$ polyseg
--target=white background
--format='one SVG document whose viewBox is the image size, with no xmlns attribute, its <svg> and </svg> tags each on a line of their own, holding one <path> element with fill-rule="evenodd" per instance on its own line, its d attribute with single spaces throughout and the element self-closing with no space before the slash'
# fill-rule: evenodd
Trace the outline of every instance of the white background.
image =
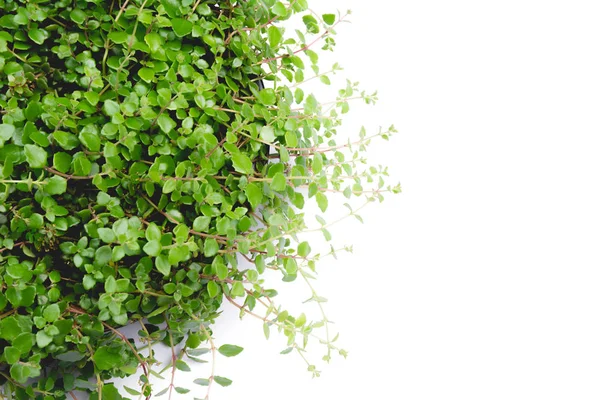
<svg viewBox="0 0 600 400">
<path fill-rule="evenodd" d="M 364 124 L 370 131 L 394 123 L 400 132 L 389 142 L 375 142 L 371 153 L 374 160 L 389 165 L 393 178 L 402 182 L 403 193 L 363 212 L 364 226 L 353 220 L 332 230 L 337 244 L 354 244 L 354 254 L 320 262 L 319 293 L 328 298 L 327 311 L 341 333 L 340 342 L 351 353 L 347 360 L 336 358 L 319 379 L 311 379 L 297 355 L 278 355 L 285 346 L 279 339 L 264 340 L 261 323 L 248 318 L 239 323 L 236 311 L 228 308 L 215 329 L 216 344 L 235 343 L 246 349 L 235 359 L 218 358 L 217 373 L 235 380 L 229 388 L 214 387 L 211 400 L 388 399 L 401 400 L 600 399 L 600 254 L 599 123 L 600 89 L 600 3 L 593 1 L 482 1 L 383 1 L 313 0 L 317 11 L 352 9 L 351 23 L 339 27 L 337 52 L 329 60 L 338 62 L 346 69 L 340 76 L 360 81 L 364 88 L 379 90 L 380 103 L 374 108 L 357 107 L 345 126 L 350 136 Z M 189 385 L 188 377 L 208 377 L 209 367 L 201 366 L 179 383 Z M 299 299 L 310 297 L 298 287 Z M 316 347 L 312 358 L 319 358 L 322 352 Z"/>
</svg>

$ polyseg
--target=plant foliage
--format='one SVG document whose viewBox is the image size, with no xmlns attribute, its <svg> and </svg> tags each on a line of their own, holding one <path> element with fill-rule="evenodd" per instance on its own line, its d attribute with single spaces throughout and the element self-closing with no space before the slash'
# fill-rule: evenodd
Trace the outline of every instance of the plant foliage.
<svg viewBox="0 0 600 400">
<path fill-rule="evenodd" d="M 225 301 L 262 320 L 267 338 L 273 327 L 287 336 L 290 350 L 303 354 L 309 339 L 325 328 L 326 362 L 334 351 L 344 354 L 329 334 L 329 320 L 309 321 L 304 315 L 292 316 L 273 302 L 277 293 L 264 287 L 264 275 L 273 270 L 289 282 L 301 276 L 310 286 L 313 300 L 320 307 L 325 300 L 311 289 L 318 255 L 298 235 L 313 229 L 305 221 L 304 202 L 315 202 L 323 213 L 328 209 L 329 193 L 338 192 L 350 199 L 381 200 L 383 192 L 400 190 L 385 183 L 386 168 L 367 166 L 361 154 L 374 136 L 386 139 L 394 127 L 369 136 L 362 129 L 357 140 L 338 145 L 334 138 L 352 99 L 373 103 L 377 96 L 362 92 L 350 81 L 331 102 L 321 102 L 301 85 L 315 78 L 327 85 L 339 66 L 321 72 L 316 48 L 333 49 L 335 28 L 347 16 L 311 13 L 305 0 L 278 1 L 274 0 L 221 1 L 211 0 L 0 0 L 0 350 L 0 398 L 33 399 L 64 399 L 78 391 L 88 392 L 92 399 L 121 399 L 123 395 L 108 379 L 139 375 L 139 387 L 125 389 L 129 395 L 147 397 L 168 393 L 199 393 L 202 386 L 232 384 L 230 379 L 213 374 L 195 379 L 195 388 L 153 384 L 151 375 L 160 373 L 152 346 L 170 345 L 174 353 L 168 369 L 190 371 L 189 363 L 209 353 L 232 357 L 244 350 L 236 345 L 215 345 L 210 328 Z M 139 327 L 137 340 L 129 339 L 117 329 L 133 323 Z M 286 30 L 280 22 L 297 17 L 302 29 Z M 315 229 L 330 240 L 327 222 L 320 216 Z M 315 365 L 307 361 L 309 370 L 318 375 Z M 348 215 L 359 217 L 350 204 Z"/>
</svg>

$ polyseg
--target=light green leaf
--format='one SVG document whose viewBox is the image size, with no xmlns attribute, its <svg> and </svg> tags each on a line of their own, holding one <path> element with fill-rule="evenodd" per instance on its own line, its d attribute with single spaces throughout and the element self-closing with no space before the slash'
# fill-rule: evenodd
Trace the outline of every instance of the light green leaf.
<svg viewBox="0 0 600 400">
<path fill-rule="evenodd" d="M 104 111 L 108 116 L 112 116 L 120 112 L 120 107 L 118 103 L 112 100 L 106 100 L 103 107 Z"/>
<path fill-rule="evenodd" d="M 335 22 L 336 17 L 335 14 L 325 14 L 322 16 L 324 21 L 327 25 L 333 25 Z"/>
<path fill-rule="evenodd" d="M 59 319 L 60 313 L 60 308 L 58 304 L 51 304 L 45 308 L 42 315 L 46 321 L 51 323 Z"/>
<path fill-rule="evenodd" d="M 299 256 L 303 257 L 307 257 L 310 254 L 311 248 L 308 242 L 305 241 L 299 244 L 297 252 Z"/>
<path fill-rule="evenodd" d="M 67 188 L 67 180 L 60 176 L 54 176 L 47 180 L 47 184 L 44 186 L 45 192 L 51 195 L 59 195 L 65 193 Z"/>
<path fill-rule="evenodd" d="M 205 216 L 201 216 L 196 218 L 193 222 L 193 230 L 197 232 L 205 232 L 208 230 L 211 219 L 210 217 Z"/>
<path fill-rule="evenodd" d="M 261 128 L 260 135 L 261 139 L 267 142 L 272 143 L 275 139 L 275 133 L 273 127 L 268 125 Z"/>
<path fill-rule="evenodd" d="M 322 212 L 325 212 L 327 210 L 328 204 L 328 200 L 327 196 L 323 193 L 322 192 L 318 192 L 316 195 L 316 199 L 318 206 Z"/>
<path fill-rule="evenodd" d="M 285 191 L 287 186 L 287 182 L 286 178 L 283 173 L 279 172 L 272 177 L 271 188 L 271 189 L 275 191 L 281 192 Z"/>
<path fill-rule="evenodd" d="M 218 295 L 219 291 L 219 286 L 216 282 L 211 280 L 212 281 L 209 281 L 207 285 L 207 289 L 208 293 L 211 298 L 215 298 Z"/>
<path fill-rule="evenodd" d="M 268 31 L 269 43 L 272 48 L 274 48 L 278 47 L 281 42 L 282 36 L 281 28 L 280 28 L 273 25 L 269 27 Z"/>
<path fill-rule="evenodd" d="M 32 168 L 42 168 L 46 167 L 48 154 L 44 149 L 36 145 L 25 144 L 24 148 L 25 156 L 27 161 Z"/>
<path fill-rule="evenodd" d="M 153 257 L 157 257 L 160 253 L 162 251 L 162 247 L 159 241 L 157 240 L 151 240 L 144 245 L 143 249 L 145 253 Z"/>
<path fill-rule="evenodd" d="M 274 105 L 276 102 L 276 95 L 274 90 L 269 88 L 268 88 L 261 90 L 258 94 L 258 100 L 261 104 L 266 105 Z"/>
<path fill-rule="evenodd" d="M 53 338 L 46 333 L 46 332 L 42 330 L 43 331 L 38 331 L 36 335 L 36 342 L 38 347 L 43 348 L 49 345 L 53 340 Z"/>
<path fill-rule="evenodd" d="M 249 183 L 244 190 L 249 202 L 254 209 L 259 206 L 262 202 L 263 197 L 263 193 L 260 185 L 256 183 Z"/>
<path fill-rule="evenodd" d="M 155 262 L 157 270 L 163 274 L 164 276 L 168 276 L 170 275 L 171 267 L 170 263 L 168 261 L 168 257 L 164 255 L 160 255 L 156 258 Z"/>
<path fill-rule="evenodd" d="M 234 345 L 226 344 L 221 346 L 218 350 L 220 354 L 224 355 L 226 357 L 233 357 L 241 353 L 244 349 L 241 347 Z"/>
<path fill-rule="evenodd" d="M 111 243 L 115 241 L 116 240 L 116 236 L 112 228 L 99 228 L 98 230 L 98 234 L 101 240 L 106 243 Z"/>
<path fill-rule="evenodd" d="M 159 126 L 164 133 L 168 133 L 172 131 L 176 126 L 176 124 L 174 120 L 169 116 L 167 114 L 163 113 L 158 118 L 157 122 Z"/>
<path fill-rule="evenodd" d="M 245 295 L 245 291 L 244 287 L 242 283 L 238 281 L 237 281 L 233 283 L 230 294 L 234 297 L 240 297 Z"/>
<path fill-rule="evenodd" d="M 254 171 L 251 159 L 243 153 L 234 153 L 231 157 L 233 162 L 233 166 L 236 171 L 241 173 L 251 175 Z"/>
<path fill-rule="evenodd" d="M 107 279 L 106 277 L 105 286 L 104 284 L 106 293 L 115 293 L 117 290 L 117 284 L 115 279 L 111 274 Z"/>
<path fill-rule="evenodd" d="M 15 132 L 15 128 L 13 125 L 9 124 L 0 124 L 0 140 L 3 142 L 10 140 Z"/>
<path fill-rule="evenodd" d="M 273 7 L 272 10 L 274 14 L 280 17 L 285 17 L 287 14 L 287 9 L 283 3 L 279 1 L 277 1 Z"/>
<path fill-rule="evenodd" d="M 100 150 L 100 139 L 97 128 L 93 125 L 89 125 L 82 129 L 79 135 L 79 140 L 91 151 L 96 152 Z"/>
<path fill-rule="evenodd" d="M 162 48 L 164 42 L 163 38 L 157 33 L 153 32 L 145 36 L 144 40 L 149 47 L 152 53 L 157 52 Z"/>
<path fill-rule="evenodd" d="M 211 257 L 217 254 L 219 250 L 219 246 L 217 242 L 214 238 L 207 238 L 204 243 L 204 253 L 206 257 Z"/>
<path fill-rule="evenodd" d="M 153 81 L 155 74 L 154 69 L 148 68 L 141 68 L 138 72 L 138 74 L 144 81 L 149 83 Z"/>
<path fill-rule="evenodd" d="M 221 386 L 226 387 L 231 385 L 233 381 L 227 378 L 218 376 L 214 376 L 214 381 Z"/>
</svg>

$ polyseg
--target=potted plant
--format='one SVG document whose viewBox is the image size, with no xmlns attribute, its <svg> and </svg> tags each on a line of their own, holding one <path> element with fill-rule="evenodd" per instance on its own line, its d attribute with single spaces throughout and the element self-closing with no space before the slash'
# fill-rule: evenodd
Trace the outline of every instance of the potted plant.
<svg viewBox="0 0 600 400">
<path fill-rule="evenodd" d="M 386 184 L 386 168 L 364 166 L 363 152 L 374 137 L 388 138 L 394 128 L 369 135 L 362 129 L 356 139 L 339 145 L 335 140 L 341 117 L 355 98 L 371 103 L 377 99 L 349 81 L 332 102 L 323 102 L 303 90 L 303 83 L 316 78 L 327 84 L 339 67 L 321 71 L 317 49 L 332 50 L 336 28 L 347 15 L 312 14 L 305 0 L 280 1 L 152 0 L 89 0 L 42 2 L 0 0 L 0 110 L 0 371 L 1 397 L 21 399 L 74 399 L 77 391 L 88 392 L 92 399 L 120 399 L 124 397 L 108 379 L 139 375 L 139 387 L 125 388 L 130 395 L 150 396 L 162 393 L 199 393 L 199 386 L 228 385 L 231 381 L 215 373 L 195 381 L 195 388 L 178 385 L 174 375 L 208 353 L 233 356 L 243 351 L 239 346 L 216 343 L 210 330 L 223 302 L 231 303 L 245 314 L 262 318 L 266 336 L 274 328 L 288 337 L 289 351 L 301 352 L 321 328 L 326 362 L 334 352 L 345 355 L 329 333 L 328 320 L 310 322 L 302 315 L 291 315 L 275 302 L 276 292 L 264 286 L 265 273 L 279 273 L 285 281 L 314 279 L 316 261 L 325 254 L 313 254 L 309 243 L 298 238 L 311 228 L 302 210 L 307 202 L 316 202 L 323 213 L 327 210 L 329 196 L 335 192 L 368 203 L 382 200 L 384 192 L 399 192 L 399 187 Z M 167 387 L 154 384 L 151 377 L 158 372 L 154 349 L 162 344 L 173 348 Z M 292 17 L 301 19 L 304 28 L 290 35 L 280 23 Z M 136 341 L 125 336 L 118 328 L 135 323 L 140 330 Z M 317 229 L 330 241 L 327 221 L 318 215 Z M 357 208 L 349 204 L 348 216 L 360 217 Z M 318 375 L 317 367 L 308 361 L 308 369 Z M 313 290 L 312 301 L 323 301 Z"/>
</svg>

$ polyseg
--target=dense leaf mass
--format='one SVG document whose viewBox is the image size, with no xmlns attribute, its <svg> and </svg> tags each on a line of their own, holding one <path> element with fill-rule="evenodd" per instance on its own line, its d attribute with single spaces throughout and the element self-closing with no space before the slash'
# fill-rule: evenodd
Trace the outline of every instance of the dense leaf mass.
<svg viewBox="0 0 600 400">
<path fill-rule="evenodd" d="M 139 338 L 146 344 L 161 342 L 172 347 L 185 340 L 186 349 L 172 369 L 188 370 L 183 355 L 191 359 L 204 353 L 198 347 L 211 338 L 209 329 L 224 299 L 251 313 L 257 303 L 270 302 L 276 292 L 263 289 L 260 278 L 266 269 L 278 270 L 288 282 L 314 267 L 308 243 L 293 244 L 296 235 L 306 229 L 301 211 L 307 198 L 314 198 L 323 212 L 328 208 L 326 191 L 341 191 L 348 197 L 366 195 L 370 201 L 382 197 L 384 169 L 358 171 L 359 157 L 346 158 L 333 139 L 339 125 L 338 112 L 345 113 L 353 95 L 372 103 L 376 97 L 356 93 L 356 85 L 349 82 L 328 109 L 298 86 L 304 79 L 305 61 L 323 83 L 329 83 L 328 73 L 320 73 L 314 45 L 330 50 L 337 16 L 330 14 L 318 18 L 308 13 L 306 1 L 126 0 L 0 0 L 0 350 L 0 385 L 18 399 L 64 399 L 72 390 L 91 392 L 91 398 L 121 399 L 116 388 L 104 380 L 141 373 L 140 388 L 127 391 L 148 398 L 153 391 L 148 371 L 154 360 L 152 351 L 143 353 L 115 329 L 131 323 L 140 324 Z M 289 337 L 291 347 L 301 347 L 317 324 L 293 317 L 272 306 L 264 328 L 275 325 Z M 291 38 L 277 23 L 301 12 L 304 29 Z M 197 380 L 199 385 L 231 384 L 228 378 L 215 376 Z M 225 356 L 237 355 L 242 348 L 227 344 L 218 349 Z M 238 255 L 253 263 L 251 269 L 239 269 Z M 362 133 L 355 147 L 362 148 L 371 140 Z M 375 182 L 375 190 L 364 191 L 361 181 Z M 328 352 L 336 348 L 327 337 Z"/>
</svg>

